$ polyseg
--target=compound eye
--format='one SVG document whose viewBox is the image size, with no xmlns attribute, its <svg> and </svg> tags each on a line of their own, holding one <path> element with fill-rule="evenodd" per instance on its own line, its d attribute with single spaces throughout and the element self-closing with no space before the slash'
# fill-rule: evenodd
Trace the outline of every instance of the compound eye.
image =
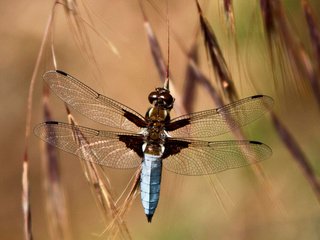
<svg viewBox="0 0 320 240">
<path fill-rule="evenodd" d="M 154 101 L 158 99 L 159 95 L 158 92 L 154 91 L 155 92 L 151 92 L 148 97 L 149 102 L 150 102 L 152 105 Z"/>
<path fill-rule="evenodd" d="M 172 107 L 174 100 L 170 93 L 168 92 L 165 92 L 161 93 L 160 97 L 159 95 L 160 98 L 163 102 L 165 106 L 169 108 Z"/>
</svg>

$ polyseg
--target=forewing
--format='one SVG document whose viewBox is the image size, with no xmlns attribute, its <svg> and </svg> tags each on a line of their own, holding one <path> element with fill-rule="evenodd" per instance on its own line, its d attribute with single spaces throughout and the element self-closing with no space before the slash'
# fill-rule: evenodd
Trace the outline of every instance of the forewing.
<svg viewBox="0 0 320 240">
<path fill-rule="evenodd" d="M 215 142 L 197 141 L 190 141 L 175 139 L 169 139 L 165 145 L 164 159 L 163 164 L 166 169 L 175 173 L 185 175 L 202 175 L 213 174 L 230 169 L 242 167 L 264 160 L 270 157 L 272 153 L 271 149 L 266 145 L 259 142 L 249 141 L 219 141 Z"/>
<path fill-rule="evenodd" d="M 47 122 L 39 124 L 35 127 L 34 131 L 36 135 L 46 142 L 58 148 L 75 155 L 85 160 L 109 167 L 114 168 L 132 168 L 137 167 L 141 164 L 142 154 L 142 146 L 143 140 L 141 135 L 106 131 L 100 131 L 84 127 L 58 122 Z"/>
<path fill-rule="evenodd" d="M 248 97 L 216 109 L 208 110 L 189 114 L 173 119 L 166 127 L 167 132 L 168 130 L 170 136 L 178 138 L 206 138 L 219 135 L 228 132 L 233 129 L 246 125 L 262 116 L 266 111 L 270 110 L 273 104 L 273 100 L 271 97 L 263 95 L 255 95 L 257 96 Z"/>
<path fill-rule="evenodd" d="M 140 131 L 140 128 L 146 126 L 144 119 L 139 113 L 116 101 L 106 97 L 98 93 L 78 80 L 64 72 L 58 70 L 56 71 L 49 71 L 44 74 L 43 78 L 47 83 L 52 91 L 66 103 L 73 108 L 85 116 L 95 121 L 106 125 L 110 127 L 121 129 L 136 133 Z"/>
</svg>

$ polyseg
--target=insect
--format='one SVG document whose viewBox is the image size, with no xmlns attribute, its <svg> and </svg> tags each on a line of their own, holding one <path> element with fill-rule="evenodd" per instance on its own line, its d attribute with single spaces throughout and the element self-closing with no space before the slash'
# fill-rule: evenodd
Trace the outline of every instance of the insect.
<svg viewBox="0 0 320 240">
<path fill-rule="evenodd" d="M 65 123 L 53 121 L 41 123 L 35 127 L 34 131 L 36 135 L 46 142 L 86 160 L 112 168 L 126 169 L 141 167 L 140 182 L 141 200 L 148 222 L 151 222 L 159 200 L 162 166 L 172 172 L 184 175 L 201 175 L 212 174 L 229 169 L 241 167 L 266 159 L 271 156 L 272 151 L 268 146 L 260 142 L 243 140 L 239 141 L 209 141 L 197 140 L 201 138 L 208 138 L 226 133 L 233 129 L 243 126 L 255 120 L 264 114 L 273 104 L 272 98 L 264 95 L 258 95 L 246 98 L 218 108 L 184 115 L 173 119 L 170 118 L 170 111 L 173 107 L 174 99 L 170 93 L 168 87 L 157 88 L 149 94 L 148 100 L 152 105 L 147 111 L 145 117 L 128 107 L 118 102 L 100 94 L 65 72 L 57 70 L 46 72 L 43 77 L 51 90 L 67 104 L 85 116 L 95 121 L 120 131 L 109 131 L 97 130 Z"/>
</svg>

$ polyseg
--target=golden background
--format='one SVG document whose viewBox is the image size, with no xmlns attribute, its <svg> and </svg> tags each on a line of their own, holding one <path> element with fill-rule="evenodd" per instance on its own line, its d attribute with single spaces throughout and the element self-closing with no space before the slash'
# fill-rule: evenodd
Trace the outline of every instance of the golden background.
<svg viewBox="0 0 320 240">
<path fill-rule="evenodd" d="M 266 143 L 273 149 L 273 157 L 260 164 L 271 183 L 273 195 L 270 201 L 249 167 L 225 172 L 209 177 L 183 177 L 164 171 L 162 181 L 160 202 L 152 223 L 147 223 L 138 195 L 125 219 L 133 239 L 319 239 L 320 208 L 316 197 L 298 165 L 280 140 L 267 116 L 245 128 L 248 138 Z M 120 55 L 115 54 L 105 45 L 94 31 L 87 29 L 97 64 L 86 58 L 74 42 L 74 34 L 70 31 L 72 23 L 68 21 L 62 5 L 56 7 L 53 38 L 58 67 L 79 79 L 96 90 L 144 114 L 149 105 L 147 99 L 148 93 L 161 84 L 157 71 L 152 59 L 149 43 L 143 25 L 143 17 L 137 1 L 86 1 L 86 5 L 97 29 L 114 44 Z M 0 63 L 1 85 L 0 90 L 1 102 L 1 153 L 0 184 L 1 190 L 0 239 L 23 239 L 22 193 L 21 180 L 25 140 L 25 131 L 28 89 L 47 22 L 53 6 L 53 1 L 13 1 L 1 0 L 0 5 Z M 221 1 L 201 1 L 204 12 L 215 32 L 241 98 L 256 94 L 271 95 L 275 100 L 275 111 L 300 145 L 314 169 L 315 173 L 319 174 L 320 137 L 319 126 L 319 112 L 307 80 L 294 81 L 285 75 L 278 83 L 273 77 L 259 9 L 259 1 L 233 1 L 237 31 L 238 54 L 231 36 L 228 32 Z M 61 182 L 65 195 L 72 239 L 97 239 L 106 226 L 86 181 L 81 167 L 77 158 L 60 151 Z M 214 82 L 214 76 L 204 50 L 203 40 L 199 33 L 199 24 L 195 1 L 191 0 L 168 1 L 170 33 L 170 69 L 176 90 L 182 97 L 185 85 L 187 58 L 181 49 L 183 45 L 188 51 L 196 40 L 199 50 L 199 64 L 204 73 Z M 31 190 L 30 195 L 34 239 L 50 239 L 46 207 L 44 164 L 41 160 L 40 140 L 31 133 L 29 144 L 29 158 L 30 162 L 29 177 Z M 167 45 L 166 2 L 150 1 L 156 8 L 143 0 L 145 11 L 159 41 L 166 60 Z M 41 76 L 46 70 L 53 69 L 50 45 L 46 44 L 37 77 L 33 95 L 32 128 L 38 123 L 43 121 L 42 92 L 43 83 Z M 295 35 L 304 45 L 308 54 L 313 55 L 299 0 L 288 0 L 283 2 Z M 115 195 L 119 195 L 130 178 L 132 171 L 106 170 L 110 177 Z M 193 110 L 198 111 L 216 107 L 205 89 L 198 85 Z M 56 96 L 50 96 L 50 104 L 54 120 L 67 121 L 64 105 Z M 85 126 L 104 129 L 104 127 L 73 113 L 78 122 Z M 319 1 L 310 1 L 319 21 Z M 218 139 L 232 139 L 233 135 L 229 135 Z M 222 199 L 219 204 L 215 190 Z M 285 73 L 285 66 L 277 66 Z"/>
</svg>

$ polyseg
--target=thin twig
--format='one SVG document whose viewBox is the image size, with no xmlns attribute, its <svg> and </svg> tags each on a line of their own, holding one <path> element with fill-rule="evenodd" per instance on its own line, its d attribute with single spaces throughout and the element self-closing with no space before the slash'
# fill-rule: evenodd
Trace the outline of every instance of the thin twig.
<svg viewBox="0 0 320 240">
<path fill-rule="evenodd" d="M 200 6 L 198 0 L 196 0 L 197 7 L 199 15 L 200 25 L 203 34 L 204 40 L 205 45 L 210 57 L 211 63 L 212 61 L 212 66 L 217 76 L 217 82 L 219 86 L 222 90 L 224 95 L 228 98 L 228 100 L 234 101 L 238 99 L 238 96 L 233 82 L 232 77 L 225 60 L 221 50 L 217 39 L 212 28 L 207 20 L 203 14 Z"/>
<path fill-rule="evenodd" d="M 187 66 L 185 79 L 185 83 L 183 96 L 183 104 L 185 108 L 188 113 L 191 113 L 193 109 L 193 105 L 195 98 L 195 94 L 196 81 L 197 75 L 196 75 L 194 70 L 189 63 Z M 189 52 L 188 57 L 190 59 L 196 63 L 198 62 L 198 52 L 197 45 L 198 44 L 194 43 Z"/>
<path fill-rule="evenodd" d="M 269 47 L 273 48 L 272 39 L 277 36 L 280 36 L 283 43 L 284 48 L 288 53 L 296 67 L 294 71 L 298 71 L 301 75 L 303 79 L 308 79 L 312 87 L 313 92 L 318 102 L 318 106 L 320 107 L 320 92 L 318 75 L 309 57 L 306 53 L 302 46 L 292 34 L 281 1 L 277 0 L 260 0 L 260 5 L 265 27 L 265 31 L 268 39 Z M 292 155 L 313 189 L 319 201 L 320 201 L 320 184 L 309 162 L 298 143 L 296 141 L 276 115 L 273 112 L 272 117 L 272 121 L 277 133 L 285 146 Z M 308 14 L 307 5 L 304 5 L 306 9 L 305 14 Z M 271 57 L 275 57 L 272 53 Z M 305 0 L 304 4 L 306 4 Z"/>
<path fill-rule="evenodd" d="M 227 22 L 232 34 L 234 35 L 235 33 L 235 21 L 233 5 L 233 1 L 231 0 L 223 0 L 224 11 L 227 19 Z"/>
<path fill-rule="evenodd" d="M 273 112 L 271 115 L 274 127 L 275 127 L 280 138 L 287 148 L 296 161 L 296 162 L 300 168 L 303 172 L 306 178 L 314 191 L 319 202 L 320 204 L 320 182 L 319 182 L 313 169 L 301 148 L 294 138 L 288 130 L 284 125 L 283 122 L 282 124 Z"/>
<path fill-rule="evenodd" d="M 291 64 L 291 70 L 297 73 L 300 77 L 301 83 L 305 84 L 306 82 L 303 80 L 309 80 L 308 84 L 312 87 L 313 94 L 317 101 L 318 106 L 320 109 L 320 93 L 319 76 L 317 71 L 313 65 L 311 60 L 300 41 L 292 33 L 292 31 L 283 7 L 282 1 L 278 0 L 260 0 L 260 6 L 263 18 L 264 25 L 270 50 L 271 51 L 273 50 L 272 43 L 272 39 L 279 37 L 283 48 L 286 52 L 288 56 L 288 60 Z"/>
<path fill-rule="evenodd" d="M 32 111 L 33 105 L 32 100 L 33 102 L 33 96 L 34 88 L 38 73 L 40 64 L 43 54 L 45 45 L 47 41 L 51 27 L 53 19 L 53 15 L 51 10 L 51 12 L 47 21 L 47 22 L 42 40 L 37 58 L 31 79 L 29 87 L 27 105 L 26 123 L 25 134 L 25 147 L 23 159 L 22 184 L 22 202 L 24 221 L 24 238 L 27 240 L 33 240 L 32 227 L 32 218 L 31 213 L 30 198 L 29 193 L 30 195 L 29 174 L 29 156 L 28 151 L 31 125 Z M 53 10 L 56 4 L 54 3 Z"/>
<path fill-rule="evenodd" d="M 51 235 L 51 239 L 71 239 L 68 216 L 67 211 L 66 203 L 63 189 L 61 185 L 59 164 L 58 162 L 57 149 L 46 142 L 43 156 L 44 168 L 46 179 L 45 183 L 46 191 L 46 200 L 48 211 L 49 228 Z M 47 87 L 45 87 L 43 96 L 44 118 L 46 122 L 52 120 L 51 113 L 48 102 L 49 92 Z"/>
<path fill-rule="evenodd" d="M 68 107 L 66 105 L 66 109 L 68 114 L 69 123 L 75 126 L 74 137 L 75 141 L 79 144 L 81 151 L 85 151 L 84 155 L 88 158 L 86 161 L 82 161 L 87 179 L 93 189 L 98 201 L 99 205 L 103 211 L 106 218 L 110 213 L 112 217 L 112 228 L 108 228 L 110 235 L 116 237 L 118 233 L 125 235 L 129 240 L 131 237 L 129 231 L 125 223 L 122 219 L 122 216 L 118 214 L 119 211 L 115 201 L 112 195 L 112 191 L 108 184 L 104 181 L 106 180 L 109 181 L 106 175 L 103 174 L 103 169 L 98 168 L 94 163 L 95 154 L 91 151 L 89 142 L 77 127 L 77 123 L 75 122 L 74 118 L 71 114 Z"/>
<path fill-rule="evenodd" d="M 263 170 L 259 164 L 250 165 L 255 175 L 266 192 L 271 202 L 281 210 L 282 209 L 282 205 L 279 200 L 276 200 L 273 193 L 274 191 L 270 182 L 266 175 L 265 175 Z M 205 87 L 209 92 L 212 98 L 215 103 L 221 103 L 217 106 L 223 106 L 223 100 L 215 89 L 212 85 L 210 81 L 205 78 L 201 71 L 196 68 L 195 63 L 189 60 L 189 64 L 194 65 L 194 68 L 202 77 L 197 78 Z M 196 0 L 198 10 L 200 17 L 200 21 L 204 27 L 203 31 L 205 35 L 213 35 L 208 33 L 208 32 L 212 31 L 210 27 L 205 22 L 207 21 L 203 17 L 198 1 Z M 241 129 L 236 129 L 231 131 L 237 139 L 244 139 L 244 135 Z M 238 95 L 235 88 L 231 88 L 230 96 L 233 96 L 236 100 Z M 227 118 L 227 122 L 231 124 L 234 120 L 233 119 Z M 219 47 L 216 51 L 220 52 L 222 57 L 221 49 L 220 51 Z M 232 82 L 231 75 L 228 75 L 230 81 Z M 224 61 L 225 69 L 228 69 L 226 64 Z M 245 147 L 242 151 L 248 151 Z M 212 37 L 208 37 L 210 42 Z M 249 162 L 254 159 L 248 159 Z"/>
<path fill-rule="evenodd" d="M 306 21 L 308 28 L 312 46 L 315 57 L 318 67 L 317 66 L 318 72 L 319 75 L 320 73 L 320 29 L 319 25 L 318 25 L 314 15 L 313 10 L 308 0 L 301 0 L 301 4 L 303 9 Z M 318 84 L 319 86 L 319 81 Z"/>
</svg>

